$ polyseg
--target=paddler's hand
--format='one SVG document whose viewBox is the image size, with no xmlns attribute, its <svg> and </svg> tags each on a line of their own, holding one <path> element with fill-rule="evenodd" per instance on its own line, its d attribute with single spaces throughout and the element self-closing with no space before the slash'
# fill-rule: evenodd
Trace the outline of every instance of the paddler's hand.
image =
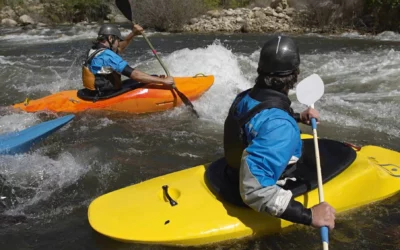
<svg viewBox="0 0 400 250">
<path fill-rule="evenodd" d="M 336 212 L 334 208 L 327 203 L 323 202 L 311 208 L 312 212 L 312 226 L 318 228 L 325 226 L 327 226 L 330 230 L 334 229 L 335 225 L 335 214 Z"/>
<path fill-rule="evenodd" d="M 140 25 L 136 24 L 134 24 L 132 28 L 132 32 L 134 36 L 141 35 L 144 30 Z"/>
<path fill-rule="evenodd" d="M 312 108 L 309 108 L 301 113 L 300 114 L 300 121 L 305 124 L 310 125 L 311 119 L 311 118 L 315 118 L 317 122 L 318 125 L 319 123 L 319 112 L 316 110 Z"/>
<path fill-rule="evenodd" d="M 174 85 L 174 81 L 173 77 L 169 76 L 165 78 L 163 78 L 163 82 L 165 85 L 172 86 Z"/>
</svg>

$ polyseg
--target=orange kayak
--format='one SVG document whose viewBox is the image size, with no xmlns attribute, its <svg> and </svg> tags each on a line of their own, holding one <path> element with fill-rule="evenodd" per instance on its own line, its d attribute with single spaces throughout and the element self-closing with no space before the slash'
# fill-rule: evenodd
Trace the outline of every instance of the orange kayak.
<svg viewBox="0 0 400 250">
<path fill-rule="evenodd" d="M 13 105 L 14 108 L 23 110 L 27 112 L 47 111 L 58 112 L 78 112 L 90 109 L 118 111 L 138 114 L 163 111 L 182 105 L 182 101 L 176 93 L 176 92 L 169 88 L 158 84 L 148 84 L 132 89 L 125 89 L 123 93 L 110 98 L 104 99 L 92 100 L 78 97 L 78 90 L 71 90 L 59 92 L 36 100 L 29 100 Z M 197 75 L 192 77 L 176 77 L 174 78 L 177 89 L 185 95 L 191 101 L 195 100 L 211 87 L 214 82 L 214 76 Z"/>
</svg>

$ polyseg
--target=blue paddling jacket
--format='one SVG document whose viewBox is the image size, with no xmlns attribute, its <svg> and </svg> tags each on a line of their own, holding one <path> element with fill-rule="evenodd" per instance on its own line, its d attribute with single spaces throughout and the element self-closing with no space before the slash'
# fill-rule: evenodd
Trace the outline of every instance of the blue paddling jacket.
<svg viewBox="0 0 400 250">
<path fill-rule="evenodd" d="M 83 68 L 82 74 L 83 84 L 86 89 L 99 91 L 100 93 L 110 91 L 117 90 L 122 87 L 121 75 L 130 76 L 134 69 L 130 67 L 126 61 L 121 58 L 118 54 L 103 45 L 100 44 L 90 49 L 88 53 L 87 58 L 84 63 Z"/>
<path fill-rule="evenodd" d="M 278 180 L 289 164 L 295 164 L 301 155 L 302 142 L 298 125 L 294 117 L 293 111 L 290 107 L 291 103 L 287 95 L 274 90 L 255 87 L 238 95 L 231 107 L 224 128 L 224 144 L 225 158 L 229 167 L 238 170 L 238 177 L 240 196 L 246 205 L 259 212 L 266 212 L 276 217 L 280 217 L 293 222 L 310 225 L 312 220 L 311 210 L 304 208 L 302 204 L 294 200 L 291 190 L 286 190 L 277 185 Z"/>
</svg>

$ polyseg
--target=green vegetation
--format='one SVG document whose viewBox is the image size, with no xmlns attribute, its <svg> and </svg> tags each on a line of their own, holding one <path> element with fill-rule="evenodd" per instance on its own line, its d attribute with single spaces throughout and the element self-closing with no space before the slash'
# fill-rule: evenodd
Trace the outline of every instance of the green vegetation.
<svg viewBox="0 0 400 250">
<path fill-rule="evenodd" d="M 326 0 L 322 1 L 318 0 L 305 0 L 306 12 L 303 12 L 297 21 L 303 26 L 307 26 L 318 27 L 328 32 L 335 29 L 348 28 L 355 29 L 368 32 L 377 33 L 387 30 L 400 31 L 400 0 Z"/>
<path fill-rule="evenodd" d="M 391 30 L 400 31 L 400 0 L 365 0 L 366 4 L 364 13 L 365 15 L 365 25 L 371 27 L 374 32 L 378 32 L 386 30 Z"/>
<path fill-rule="evenodd" d="M 108 4 L 111 1 L 101 0 L 73 0 L 63 1 L 61 5 L 59 0 L 41 0 L 42 3 L 46 4 L 44 13 L 51 21 L 56 22 L 66 21 L 76 23 L 74 22 L 87 21 L 100 21 L 105 19 L 107 14 L 111 12 L 110 11 Z"/>
<path fill-rule="evenodd" d="M 367 5 L 371 7 L 386 7 L 391 9 L 395 9 L 395 8 L 399 7 L 400 3 L 400 0 L 367 0 Z"/>
<path fill-rule="evenodd" d="M 233 8 L 244 7 L 248 6 L 251 2 L 255 2 L 254 1 L 248 0 L 204 0 L 204 4 L 209 8 Z"/>
<path fill-rule="evenodd" d="M 110 12 L 109 8 L 107 4 L 104 0 L 71 0 L 63 2 L 67 12 L 66 14 L 68 19 L 73 21 L 92 20 L 98 21 L 104 19 L 109 12 Z"/>
<path fill-rule="evenodd" d="M 145 27 L 149 27 L 154 28 L 159 31 L 180 31 L 183 25 L 188 22 L 191 18 L 196 17 L 202 14 L 206 11 L 206 7 L 203 0 L 167 0 L 169 1 L 161 0 L 147 0 L 145 1 L 136 1 L 133 12 L 135 16 L 136 21 Z"/>
<path fill-rule="evenodd" d="M 346 29 L 346 28 L 375 33 L 390 30 L 400 32 L 400 0 L 287 0 L 290 6 L 302 11 L 295 19 L 298 25 L 305 27 L 314 27 L 327 32 L 331 32 L 337 29 Z M 273 0 L 145 0 L 132 1 L 135 7 L 134 11 L 136 18 L 143 26 L 163 31 L 178 31 L 192 18 L 200 16 L 210 9 L 216 9 L 246 7 L 265 7 L 270 5 Z M 29 0 L 0 0 L 0 7 L 9 6 L 14 9 L 18 6 L 31 6 L 37 4 L 43 4 L 43 13 L 39 13 L 40 21 L 52 23 L 90 21 L 101 21 L 107 19 L 107 14 L 111 13 L 110 6 L 115 0 Z"/>
<path fill-rule="evenodd" d="M 255 1 L 247 0 L 147 0 L 145 1 L 136 1 L 135 4 L 137 19 L 143 26 L 154 28 L 160 31 L 177 31 L 181 30 L 182 26 L 192 18 L 197 17 L 211 9 L 230 8 L 244 7 Z"/>
<path fill-rule="evenodd" d="M 4 7 L 5 6 L 10 6 L 12 7 L 20 5 L 23 3 L 23 0 L 0 0 L 0 9 Z"/>
</svg>

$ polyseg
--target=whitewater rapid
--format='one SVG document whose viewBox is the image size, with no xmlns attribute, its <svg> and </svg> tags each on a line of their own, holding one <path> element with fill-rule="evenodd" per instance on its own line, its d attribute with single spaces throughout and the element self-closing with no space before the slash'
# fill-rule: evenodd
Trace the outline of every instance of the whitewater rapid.
<svg viewBox="0 0 400 250">
<path fill-rule="evenodd" d="M 322 121 L 336 126 L 357 129 L 361 128 L 385 134 L 400 141 L 399 110 L 400 98 L 399 84 L 400 74 L 400 48 L 375 47 L 368 49 L 354 49 L 347 47 L 340 50 L 330 50 L 318 49 L 301 52 L 300 80 L 313 73 L 319 74 L 325 82 L 325 94 L 315 107 L 320 111 Z M 78 27 L 64 27 L 56 29 L 44 28 L 24 32 L 8 31 L 0 37 L 0 80 L 0 85 L 3 89 L 0 113 L 0 133 L 22 130 L 41 121 L 41 114 L 33 114 L 17 112 L 7 107 L 16 101 L 15 94 L 22 102 L 24 97 L 40 97 L 63 90 L 81 88 L 80 65 L 88 44 L 97 34 L 98 25 Z M 204 135 L 194 132 L 173 132 L 169 135 L 167 129 L 160 131 L 166 134 L 164 139 L 173 138 L 196 139 L 190 144 L 195 148 L 197 143 L 205 145 L 219 135 L 230 104 L 239 92 L 251 87 L 254 83 L 262 38 L 258 45 L 244 51 L 239 49 L 245 41 L 240 38 L 215 38 L 194 48 L 183 48 L 165 52 L 172 47 L 158 49 L 163 60 L 173 76 L 193 76 L 200 73 L 215 76 L 214 85 L 200 98 L 193 103 L 201 118 L 197 129 L 203 131 Z M 96 177 L 106 179 L 112 168 L 111 163 L 85 162 L 85 152 L 79 157 L 72 152 L 64 151 L 50 154 L 56 147 L 61 147 L 62 143 L 55 142 L 26 154 L 15 156 L 0 156 L 0 173 L 7 181 L 6 185 L 15 188 L 16 204 L 7 204 L 9 214 L 23 214 L 24 210 L 48 199 L 54 194 L 72 185 L 101 165 L 103 169 L 97 173 Z M 130 65 L 150 74 L 166 74 L 148 49 L 136 50 L 125 57 Z M 392 42 L 400 41 L 400 35 L 389 32 L 372 37 L 355 34 L 344 34 L 340 36 L 323 37 L 322 43 L 339 43 L 349 40 Z M 83 116 L 76 119 L 80 126 L 72 131 L 77 135 L 106 130 L 119 123 L 118 118 L 101 118 L 94 124 L 88 125 L 91 118 Z M 156 122 L 161 124 L 167 120 L 182 119 L 189 116 L 186 107 L 181 107 L 145 119 L 142 126 L 146 127 L 148 122 Z M 129 144 L 128 152 L 136 156 L 147 153 L 145 149 L 135 146 L 134 143 L 144 143 L 144 139 L 135 137 L 134 141 L 125 142 L 123 137 L 116 137 L 116 142 Z M 176 152 L 179 157 L 201 158 L 200 152 Z M 300 111 L 306 108 L 295 100 L 295 92 L 291 90 L 290 95 L 295 110 Z M 149 33 L 154 38 L 162 36 L 166 39 L 176 36 L 170 33 Z M 230 39 L 236 39 L 233 46 L 226 43 Z M 316 40 L 321 38 L 315 35 L 305 35 Z M 66 127 L 59 133 L 67 133 L 70 127 Z M 123 36 L 129 33 L 129 29 L 123 29 Z M 177 43 L 184 44 L 185 40 L 180 40 L 177 36 Z M 102 154 L 94 148 L 92 154 Z M 1 194 L 8 197 L 13 195 L 12 189 L 9 194 Z M 56 114 L 46 114 L 55 118 Z M 160 128 L 155 127 L 150 128 L 155 131 Z M 144 38 L 135 38 L 142 42 Z M 21 52 L 15 46 L 21 46 Z M 89 139 L 83 143 L 91 143 Z"/>
</svg>

